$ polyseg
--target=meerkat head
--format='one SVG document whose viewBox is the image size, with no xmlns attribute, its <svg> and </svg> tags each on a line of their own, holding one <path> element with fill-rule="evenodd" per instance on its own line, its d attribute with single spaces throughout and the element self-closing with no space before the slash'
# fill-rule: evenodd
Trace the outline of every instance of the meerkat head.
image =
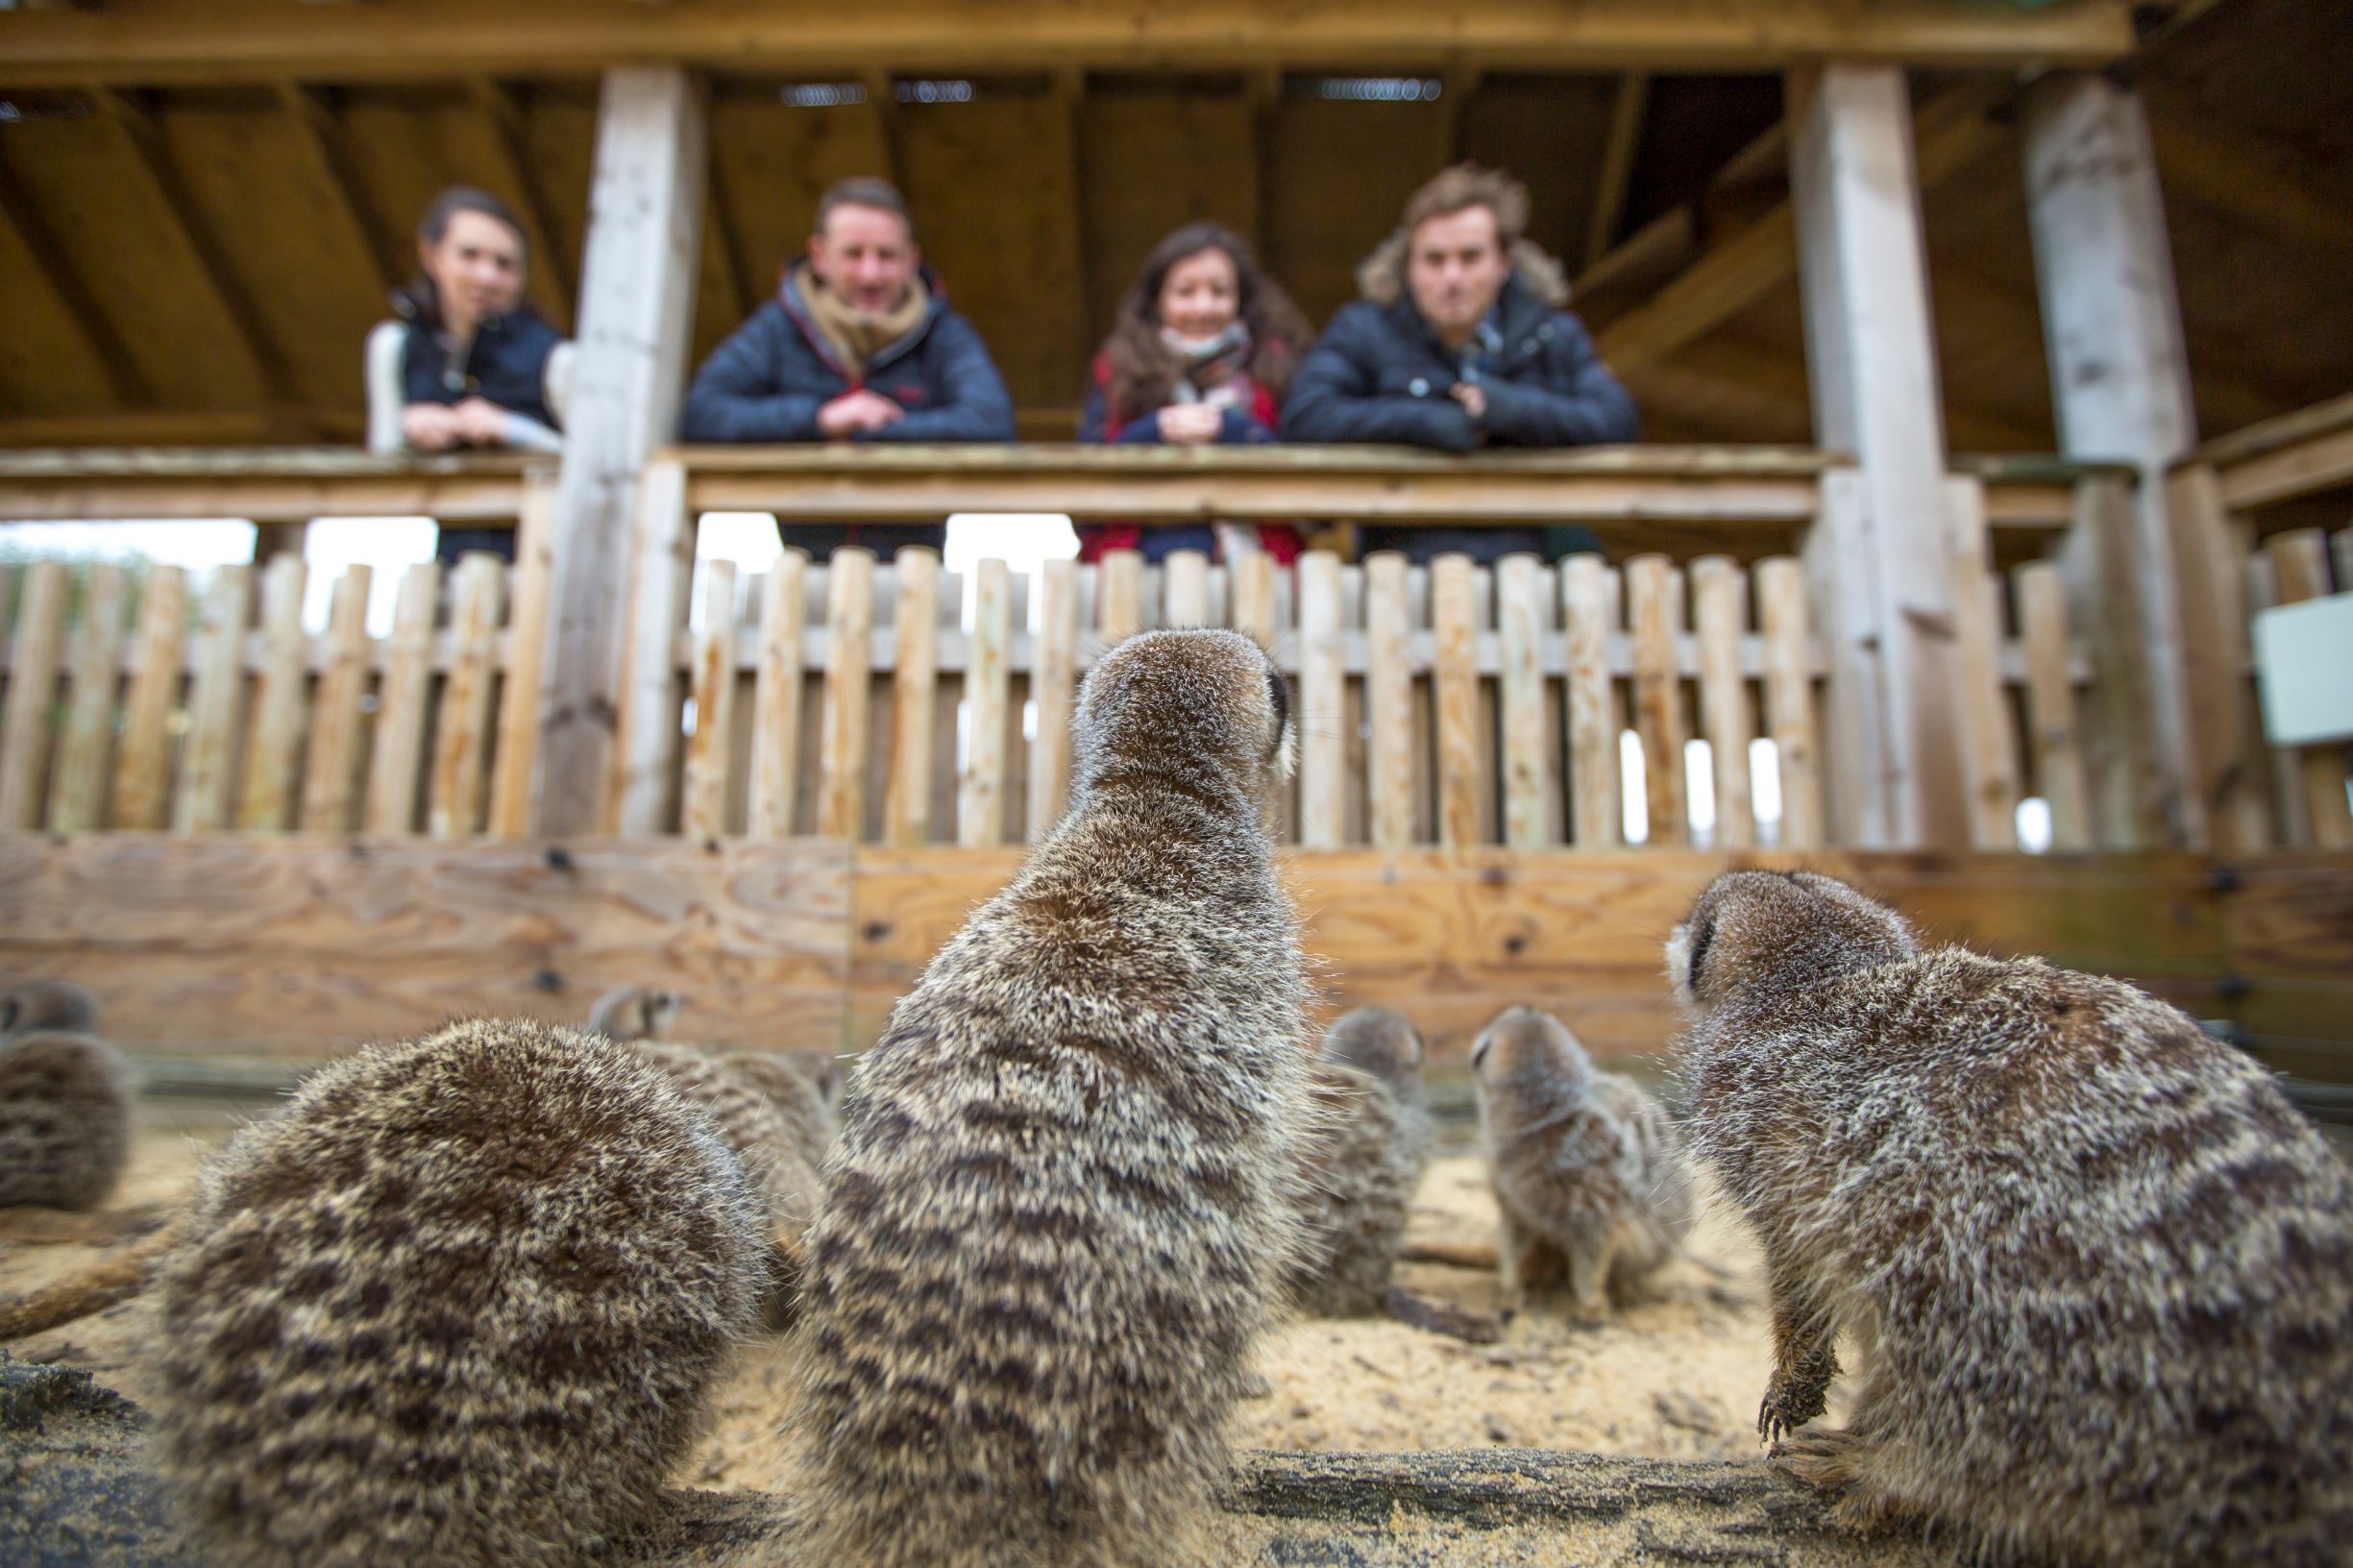
<svg viewBox="0 0 2353 1568">
<path fill-rule="evenodd" d="M 1355 1009 L 1336 1020 L 1324 1038 L 1321 1049 L 1325 1059 L 1354 1066 L 1392 1082 L 1420 1070 L 1424 1058 L 1424 1044 L 1411 1023 L 1403 1016 L 1385 1007 L 1368 1006 Z"/>
<path fill-rule="evenodd" d="M 1721 874 L 1701 895 L 1687 919 L 1672 932 L 1666 947 L 1667 972 L 1678 1002 L 1694 1014 L 1760 987 L 1778 992 L 1852 970 L 1912 957 L 1920 950 L 1915 935 L 1900 916 L 1837 879 L 1817 873 L 1743 870 Z"/>
<path fill-rule="evenodd" d="M 1572 1032 L 1553 1015 L 1521 1005 L 1504 1010 L 1485 1027 L 1473 1044 L 1470 1060 L 1477 1085 L 1483 1091 L 1519 1083 L 1537 1082 L 1580 1090 L 1590 1085 L 1594 1070 L 1590 1057 Z"/>
<path fill-rule="evenodd" d="M 35 1030 L 53 1030 L 70 1033 L 87 1033 L 93 1028 L 96 1008 L 90 995 L 80 987 L 64 981 L 41 980 L 22 983 L 0 992 L 0 1037 Z"/>
<path fill-rule="evenodd" d="M 1198 777 L 1206 771 L 1231 777 L 1255 800 L 1291 772 L 1296 752 L 1296 724 L 1288 683 L 1266 652 L 1247 637 L 1221 629 L 1153 631 L 1122 640 L 1092 667 L 1082 685 L 1075 719 L 1074 796 L 1116 771 L 1168 778 Z"/>
<path fill-rule="evenodd" d="M 587 1025 L 589 1031 L 622 1042 L 664 1040 L 683 1011 L 686 1002 L 680 993 L 650 987 L 627 986 L 605 992 L 593 1007 Z"/>
</svg>

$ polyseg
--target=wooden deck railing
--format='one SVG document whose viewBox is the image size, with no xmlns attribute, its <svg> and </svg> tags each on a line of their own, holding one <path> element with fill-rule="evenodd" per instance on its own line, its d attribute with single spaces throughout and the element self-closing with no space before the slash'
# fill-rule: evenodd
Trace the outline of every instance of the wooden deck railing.
<svg viewBox="0 0 2353 1568">
<path fill-rule="evenodd" d="M 1127 631 L 1159 625 L 1234 625 L 1266 639 L 1300 681 L 1307 752 L 1283 832 L 1306 845 L 1610 845 L 1622 838 L 1617 737 L 1639 737 L 1650 843 L 1693 842 L 1682 743 L 1709 742 L 1717 817 L 1705 842 L 1854 843 L 1840 807 L 1871 766 L 1840 712 L 1842 675 L 1872 632 L 1825 601 L 1838 563 L 1805 548 L 1825 508 L 1851 503 L 1852 469 L 1816 452 L 1640 449 L 1457 461 L 1391 451 L 678 449 L 648 466 L 640 487 L 609 827 L 626 834 L 835 835 L 890 844 L 1020 842 L 1051 819 L 1066 785 L 1070 692 L 1096 650 Z M 525 834 L 528 829 L 549 607 L 548 472 L 512 460 L 412 462 L 306 453 L 25 454 L 0 459 L 0 518 L 237 515 L 283 522 L 398 509 L 470 521 L 523 518 L 520 563 L 410 568 L 390 637 L 366 634 L 364 570 L 343 578 L 323 635 L 300 625 L 304 566 L 292 557 L 221 573 L 190 629 L 185 577 L 159 567 L 135 611 L 119 572 L 95 568 L 72 615 L 61 568 L 31 568 L 6 640 L 10 693 L 0 735 L 0 827 Z M 2022 795 L 2051 799 L 2057 845 L 2145 845 L 2148 763 L 2135 715 L 2132 639 L 2096 575 L 2053 559 L 2063 542 L 2099 535 L 2126 494 L 2118 472 L 2033 458 L 1962 464 L 1951 484 L 1959 684 L 1936 698 L 1962 737 L 1970 846 L 2010 847 Z M 1247 561 L 1230 574 L 1197 557 L 1050 565 L 1033 580 L 984 562 L 969 588 L 923 551 L 885 563 L 855 550 L 748 579 L 723 563 L 692 581 L 694 517 L 723 507 L 837 522 L 1011 510 L 1091 517 L 1586 522 L 1625 563 L 1357 565 L 1313 552 L 1295 576 Z M 1780 819 L 1756 821 L 1749 739 L 1775 740 Z"/>
<path fill-rule="evenodd" d="M 2254 691 L 2249 622 L 2266 607 L 2353 590 L 2353 528 L 2292 527 L 2281 531 L 2266 513 L 2331 492 L 2353 490 L 2353 394 L 2209 442 L 2174 468 L 2168 482 L 2182 574 L 2183 617 L 2198 788 L 2205 794 L 2218 847 L 2235 849 L 2290 846 L 2353 847 L 2353 811 L 2347 807 L 2348 747 L 2339 745 L 2281 753 L 2265 743 Z"/>
</svg>

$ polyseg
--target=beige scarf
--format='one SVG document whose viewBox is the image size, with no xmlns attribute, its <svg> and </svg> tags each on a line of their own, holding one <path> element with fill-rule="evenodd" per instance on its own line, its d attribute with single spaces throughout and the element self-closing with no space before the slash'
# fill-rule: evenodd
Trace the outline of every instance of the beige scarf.
<svg viewBox="0 0 2353 1568">
<path fill-rule="evenodd" d="M 853 377 L 862 376 L 870 357 L 911 332 L 921 320 L 930 301 L 927 288 L 919 275 L 914 282 L 900 305 L 880 312 L 860 311 L 850 306 L 816 277 L 805 261 L 798 268 L 795 284 L 820 332 Z"/>
</svg>

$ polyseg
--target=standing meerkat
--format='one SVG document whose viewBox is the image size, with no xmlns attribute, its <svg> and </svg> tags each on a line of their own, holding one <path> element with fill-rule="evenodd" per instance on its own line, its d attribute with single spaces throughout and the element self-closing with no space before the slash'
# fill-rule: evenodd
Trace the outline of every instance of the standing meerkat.
<svg viewBox="0 0 2353 1568">
<path fill-rule="evenodd" d="M 655 1516 L 662 1482 L 699 1433 L 706 1390 L 753 1319 L 767 1263 L 756 1199 L 712 1119 L 629 1049 L 575 1031 L 521 1021 L 473 1021 L 414 1041 L 373 1047 L 312 1074 L 282 1112 L 239 1133 L 208 1171 L 188 1237 L 160 1268 L 154 1454 L 184 1512 L 223 1560 L 274 1568 L 414 1568 L 427 1563 L 571 1564 L 638 1531 Z"/>
<path fill-rule="evenodd" d="M 39 1030 L 87 1035 L 95 1027 L 95 1004 L 86 991 L 67 981 L 34 979 L 0 990 L 0 1038 Z"/>
<path fill-rule="evenodd" d="M 1688 1161 L 1676 1126 L 1654 1097 L 1628 1077 L 1597 1070 L 1577 1038 L 1556 1018 L 1534 1009 L 1517 1007 L 1505 1010 L 1482 1032 L 1471 1052 L 1483 1141 L 1500 1213 L 1500 1261 L 1505 1307 L 1517 1311 L 1531 1291 L 1560 1281 L 1579 1320 L 1598 1320 L 1609 1304 L 1624 1306 L 1639 1298 L 1647 1279 L 1671 1258 L 1691 1227 L 1694 1208 Z"/>
<path fill-rule="evenodd" d="M 1682 1043 L 1700 1145 L 1759 1234 L 1770 1277 L 1776 1359 L 1759 1428 L 1802 1479 L 1840 1490 L 1851 1523 L 1923 1517 L 1965 1532 L 1984 1551 L 2102 1563 L 2342 1564 L 2353 1538 L 2353 1192 L 2343 1164 L 2256 1066 L 2173 1009 L 2120 982 L 1949 948 L 1923 952 L 1900 917 L 1823 875 L 1743 871 L 1718 878 L 1667 944 L 1669 979 L 1694 1021 Z M 1845 1430 L 1801 1429 L 1823 1412 L 1842 1334 L 1861 1364 Z"/>
<path fill-rule="evenodd" d="M 30 1205 L 68 1210 L 95 1209 L 112 1192 L 128 1158 L 135 1080 L 127 1063 L 111 1045 L 92 1036 L 38 1027 L 0 1042 L 0 1206 Z"/>
<path fill-rule="evenodd" d="M 1287 692 L 1267 654 L 1237 633 L 1199 630 L 1142 634 L 1116 645 L 1089 674 L 1078 699 L 1070 808 L 1017 874 L 935 957 L 854 1073 L 809 1253 L 795 1432 L 799 1559 L 847 1568 L 1161 1568 L 1182 1560 L 1228 1459 L 1221 1428 L 1249 1383 L 1248 1360 L 1296 1240 L 1297 1126 L 1304 1114 L 1303 974 L 1292 910 L 1278 882 L 1259 809 L 1293 750 Z"/>
<path fill-rule="evenodd" d="M 1327 1316 L 1361 1315 L 1383 1310 L 1412 1201 L 1431 1159 L 1435 1133 L 1421 1074 L 1423 1043 L 1408 1019 L 1386 1008 L 1363 1007 L 1344 1015 L 1327 1031 L 1319 1059 L 1311 1065 L 1311 1093 L 1323 1115 L 1304 1143 L 1305 1189 L 1302 1208 L 1306 1250 L 1290 1270 L 1290 1295 L 1305 1311 Z"/>
</svg>

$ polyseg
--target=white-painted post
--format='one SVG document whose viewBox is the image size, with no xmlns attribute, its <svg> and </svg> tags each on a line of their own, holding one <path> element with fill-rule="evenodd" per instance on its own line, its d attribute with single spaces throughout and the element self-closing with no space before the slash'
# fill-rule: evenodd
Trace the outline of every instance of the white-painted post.
<svg viewBox="0 0 2353 1568">
<path fill-rule="evenodd" d="M 1907 88 L 1900 66 L 1836 63 L 1794 73 L 1790 80 L 1790 161 L 1816 437 L 1821 446 L 1851 453 L 1859 463 L 1860 512 L 1850 538 L 1826 542 L 1848 560 L 1823 614 L 1877 668 L 1856 690 L 1877 708 L 1875 723 L 1844 726 L 1851 736 L 1875 735 L 1878 752 L 1852 771 L 1876 797 L 1838 802 L 1845 820 L 1831 824 L 1838 842 L 1875 847 L 1963 847 L 1970 833 L 1962 779 L 1952 573 L 1943 515 L 1946 458 Z"/>
<path fill-rule="evenodd" d="M 538 833 L 595 833 L 605 821 L 605 794 L 614 776 L 614 746 L 627 622 L 625 603 L 638 474 L 650 452 L 671 438 L 683 388 L 702 223 L 706 167 L 706 103 L 700 84 L 678 67 L 609 68 L 603 79 L 577 318 L 579 342 L 553 521 L 553 586 L 533 817 Z"/>
<path fill-rule="evenodd" d="M 2178 556 L 2197 561 L 2230 553 L 2207 540 L 2177 548 L 2177 526 L 2221 527 L 2220 517 L 2169 517 L 2166 471 L 2196 443 L 2195 417 L 2180 312 L 2147 122 L 2137 95 L 2098 73 L 2061 72 L 2040 82 L 2029 98 L 2024 129 L 2024 174 L 2061 452 L 2069 457 L 2129 462 L 2140 468 L 2132 531 L 2139 630 L 2155 759 L 2165 777 L 2157 794 L 2175 843 L 2200 848 L 2209 842 L 2209 803 L 2193 784 L 2199 739 L 2235 751 L 2237 736 L 2193 737 L 2187 664 L 2193 656 L 2229 658 L 2229 650 L 2185 649 Z"/>
</svg>

